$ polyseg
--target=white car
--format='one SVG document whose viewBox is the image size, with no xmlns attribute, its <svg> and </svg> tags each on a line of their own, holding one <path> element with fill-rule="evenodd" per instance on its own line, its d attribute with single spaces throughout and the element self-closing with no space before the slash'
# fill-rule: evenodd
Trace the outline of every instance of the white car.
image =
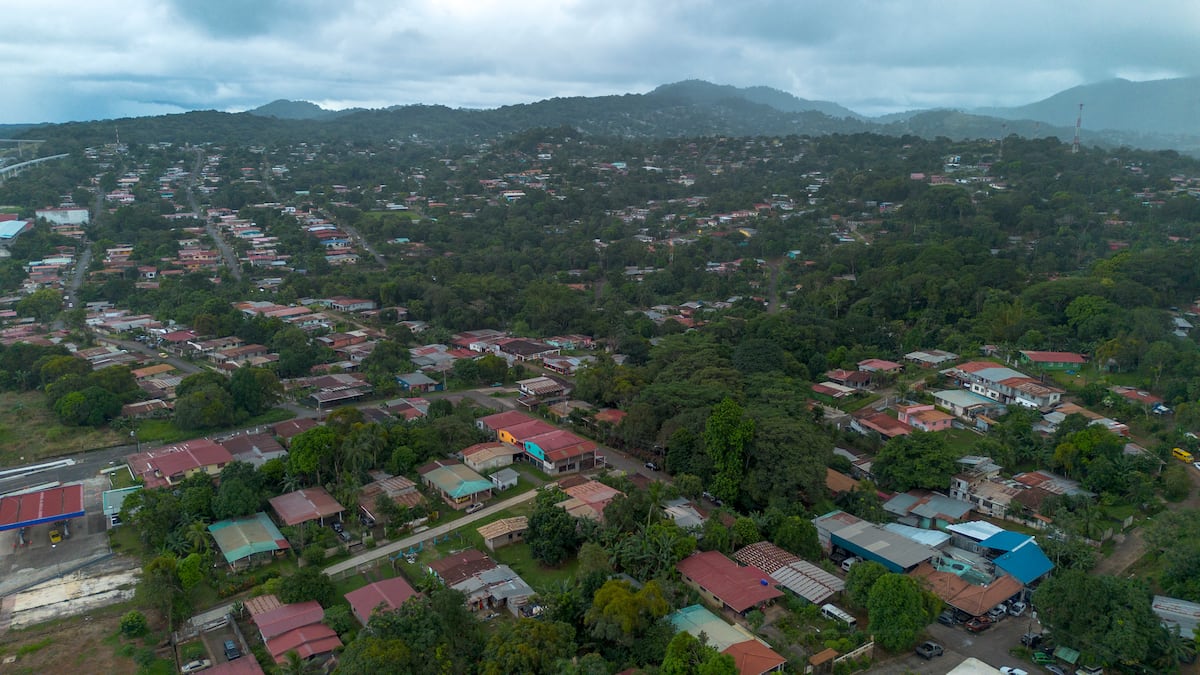
<svg viewBox="0 0 1200 675">
<path fill-rule="evenodd" d="M 1193 466 L 1197 469 L 1200 470 L 1200 462 L 1193 462 Z"/>
<path fill-rule="evenodd" d="M 1029 675 L 1027 671 L 1019 668 L 1005 666 L 1000 668 L 1000 672 L 1004 675 Z"/>
<path fill-rule="evenodd" d="M 469 505 L 465 510 L 465 514 L 472 514 L 484 508 L 484 504 L 480 502 L 476 502 Z"/>
<path fill-rule="evenodd" d="M 198 672 L 210 668 L 212 664 L 210 660 L 206 659 L 197 659 L 189 662 L 183 665 L 180 672 L 185 674 Z"/>
</svg>

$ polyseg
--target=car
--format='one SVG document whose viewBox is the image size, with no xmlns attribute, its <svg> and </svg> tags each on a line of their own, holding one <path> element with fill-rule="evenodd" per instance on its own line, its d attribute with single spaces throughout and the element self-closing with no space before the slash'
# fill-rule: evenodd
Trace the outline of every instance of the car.
<svg viewBox="0 0 1200 675">
<path fill-rule="evenodd" d="M 165 352 L 158 352 L 158 354 L 157 354 L 159 358 L 168 358 L 168 354 Z"/>
<path fill-rule="evenodd" d="M 1008 614 L 1011 616 L 1018 617 L 1024 614 L 1028 606 L 1023 602 L 1012 602 L 1008 608 Z"/>
<path fill-rule="evenodd" d="M 223 646 L 224 654 L 227 660 L 231 661 L 240 658 L 242 655 L 238 646 L 233 640 L 225 640 Z"/>
<path fill-rule="evenodd" d="M 49 538 L 52 544 L 56 544 L 62 541 L 62 537 L 60 532 L 56 529 L 51 529 L 49 533 Z"/>
<path fill-rule="evenodd" d="M 1000 672 L 1004 675 L 1029 675 L 1028 672 L 1020 668 L 1004 666 L 1000 668 Z"/>
<path fill-rule="evenodd" d="M 938 623 L 949 626 L 954 626 L 959 623 L 956 619 L 954 613 L 949 611 L 942 611 L 937 618 Z"/>
<path fill-rule="evenodd" d="M 660 465 L 653 461 L 649 461 L 644 464 L 644 467 L 653 471 L 660 471 L 661 469 Z"/>
<path fill-rule="evenodd" d="M 1002 618 L 1007 615 L 1008 609 L 1006 604 L 1002 603 L 987 612 L 987 617 L 994 622 L 998 622 Z"/>
<path fill-rule="evenodd" d="M 336 521 L 331 524 L 332 529 L 336 532 L 344 532 L 344 527 L 341 522 L 336 522 Z"/>
<path fill-rule="evenodd" d="M 470 514 L 474 513 L 484 508 L 484 504 L 480 502 L 476 502 L 471 504 L 465 509 L 465 513 Z"/>
<path fill-rule="evenodd" d="M 1022 645 L 1035 649 L 1040 645 L 1043 639 L 1042 634 L 1029 632 L 1021 636 L 1020 641 Z"/>
<path fill-rule="evenodd" d="M 185 674 L 198 672 L 210 668 L 212 664 L 210 660 L 206 659 L 197 659 L 184 664 L 181 668 L 180 672 Z"/>
<path fill-rule="evenodd" d="M 1035 651 L 1032 655 L 1032 659 L 1034 663 L 1041 665 L 1051 664 L 1055 662 L 1055 658 L 1050 654 L 1040 651 Z"/>
<path fill-rule="evenodd" d="M 361 524 L 365 527 L 369 528 L 375 526 L 375 520 L 369 516 L 364 514 L 360 514 L 359 519 Z"/>
<path fill-rule="evenodd" d="M 851 557 L 846 559 L 840 565 L 841 569 L 845 572 L 849 572 L 852 567 L 862 560 L 856 556 Z"/>
<path fill-rule="evenodd" d="M 1193 466 L 1197 469 L 1200 470 L 1200 462 L 1193 462 Z"/>
<path fill-rule="evenodd" d="M 967 631 L 975 633 L 981 632 L 991 627 L 992 622 L 987 616 L 977 616 L 966 622 L 965 627 Z"/>
<path fill-rule="evenodd" d="M 343 540 L 344 542 L 348 542 L 352 540 L 352 535 L 348 532 L 343 529 L 337 532 L 339 538 Z"/>
<path fill-rule="evenodd" d="M 939 644 L 929 641 L 927 641 L 916 647 L 915 651 L 917 655 L 929 660 L 935 657 L 941 656 L 945 653 L 943 647 Z"/>
<path fill-rule="evenodd" d="M 1065 670 L 1061 667 L 1057 665 L 1052 664 L 1044 666 L 1046 670 L 1054 675 L 1067 675 Z"/>
</svg>

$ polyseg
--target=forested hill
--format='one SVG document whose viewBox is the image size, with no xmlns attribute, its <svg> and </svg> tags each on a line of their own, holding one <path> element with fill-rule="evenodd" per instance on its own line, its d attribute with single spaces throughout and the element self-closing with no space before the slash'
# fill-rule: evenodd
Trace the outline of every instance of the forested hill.
<svg viewBox="0 0 1200 675">
<path fill-rule="evenodd" d="M 44 155 L 112 141 L 115 126 L 124 140 L 146 144 L 169 138 L 178 143 L 228 142 L 246 144 L 337 141 L 360 142 L 407 138 L 438 144 L 465 143 L 538 128 L 572 127 L 587 135 L 638 138 L 714 136 L 764 136 L 849 134 L 864 132 L 962 140 L 1010 136 L 1071 138 L 1074 129 L 1027 120 L 1007 120 L 952 111 L 927 111 L 885 123 L 872 122 L 832 103 L 806 100 L 763 87 L 740 89 L 691 80 L 662 87 L 646 94 L 559 98 L 486 110 L 453 109 L 443 106 L 420 105 L 335 113 L 301 102 L 279 101 L 249 113 L 232 114 L 209 111 L 122 120 L 41 126 L 31 133 L 50 141 L 41 150 Z M 1200 153 L 1200 136 L 1086 131 L 1085 145 L 1124 146 Z"/>
</svg>

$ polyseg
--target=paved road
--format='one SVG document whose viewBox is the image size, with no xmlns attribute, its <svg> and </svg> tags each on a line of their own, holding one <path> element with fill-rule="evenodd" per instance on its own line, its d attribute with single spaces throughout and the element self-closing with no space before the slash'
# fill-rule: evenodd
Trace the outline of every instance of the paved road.
<svg viewBox="0 0 1200 675">
<path fill-rule="evenodd" d="M 904 675 L 910 673 L 919 673 L 923 675 L 944 675 L 968 657 L 974 657 L 995 667 L 1008 666 L 1018 667 L 1030 673 L 1047 672 L 1029 662 L 1023 662 L 1011 656 L 1009 650 L 1020 645 L 1020 636 L 1026 632 L 1041 632 L 1040 624 L 1028 615 L 1021 617 L 1008 617 L 992 628 L 978 634 L 969 633 L 963 627 L 950 627 L 935 623 L 928 628 L 929 639 L 943 645 L 946 655 L 927 661 L 912 653 L 874 665 L 868 672 L 874 675 Z"/>
<path fill-rule="evenodd" d="M 155 349 L 145 344 L 134 341 L 130 341 L 110 339 L 101 340 L 116 345 L 129 352 L 136 352 L 169 363 L 182 373 L 189 374 L 202 372 L 206 369 L 180 358 L 171 356 L 165 358 L 158 356 L 159 352 Z"/>
<path fill-rule="evenodd" d="M 242 278 L 242 270 L 237 257 L 216 228 L 204 214 L 199 205 L 193 189 L 196 181 L 201 172 L 205 155 L 201 149 L 197 148 L 196 153 L 197 157 L 191 173 L 185 185 L 186 194 L 190 207 L 197 218 L 201 218 L 204 222 L 206 231 L 220 250 L 225 265 L 239 282 Z"/>
<path fill-rule="evenodd" d="M 476 512 L 447 523 L 363 553 L 324 569 L 325 574 L 336 578 L 340 575 L 353 571 L 359 566 L 413 547 L 426 540 L 449 533 L 497 512 L 534 499 L 539 492 L 536 490 L 531 490 L 520 495 L 498 502 Z"/>
</svg>

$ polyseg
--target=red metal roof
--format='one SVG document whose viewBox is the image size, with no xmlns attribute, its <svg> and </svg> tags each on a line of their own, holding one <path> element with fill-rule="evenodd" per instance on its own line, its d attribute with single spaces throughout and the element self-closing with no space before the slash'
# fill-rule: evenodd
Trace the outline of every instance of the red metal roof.
<svg viewBox="0 0 1200 675">
<path fill-rule="evenodd" d="M 506 412 L 498 413 L 480 418 L 479 422 L 493 431 L 497 431 L 529 422 L 535 419 L 526 414 L 518 411 L 508 411 Z"/>
<path fill-rule="evenodd" d="M 708 551 L 694 554 L 676 564 L 677 571 L 739 613 L 784 594 L 774 585 L 778 582 L 761 569 L 753 566 L 741 566 L 717 551 Z"/>
<path fill-rule="evenodd" d="M 0 531 L 20 528 L 84 515 L 82 484 L 76 484 L 57 487 L 21 495 L 13 495 L 0 498 Z"/>
<path fill-rule="evenodd" d="M 272 507 L 286 525 L 293 525 L 338 514 L 345 510 L 324 488 L 315 487 L 284 494 L 269 500 Z"/>
<path fill-rule="evenodd" d="M 786 659 L 757 640 L 748 640 L 743 642 L 733 644 L 722 652 L 733 657 L 736 666 L 740 675 L 761 675 L 769 672 L 785 663 Z"/>
<path fill-rule="evenodd" d="M 558 430 L 558 428 L 541 420 L 531 419 L 523 423 L 507 427 L 500 429 L 513 436 L 515 442 L 522 443 L 537 436 Z"/>
<path fill-rule="evenodd" d="M 286 653 L 295 650 L 302 659 L 307 659 L 317 655 L 331 652 L 343 645 L 335 631 L 321 623 L 314 623 L 290 631 L 276 638 L 265 641 L 267 648 L 278 665 L 286 662 Z"/>
<path fill-rule="evenodd" d="M 358 619 L 365 625 L 376 607 L 383 605 L 385 611 L 397 609 L 406 601 L 418 593 L 402 576 L 392 578 L 372 583 L 364 587 L 345 594 L 345 598 L 350 604 L 353 612 Z"/>
<path fill-rule="evenodd" d="M 260 614 L 253 615 L 252 619 L 262 634 L 264 640 L 270 640 L 287 632 L 307 625 L 319 622 L 323 619 L 324 610 L 316 600 L 300 603 L 286 604 Z"/>
</svg>

